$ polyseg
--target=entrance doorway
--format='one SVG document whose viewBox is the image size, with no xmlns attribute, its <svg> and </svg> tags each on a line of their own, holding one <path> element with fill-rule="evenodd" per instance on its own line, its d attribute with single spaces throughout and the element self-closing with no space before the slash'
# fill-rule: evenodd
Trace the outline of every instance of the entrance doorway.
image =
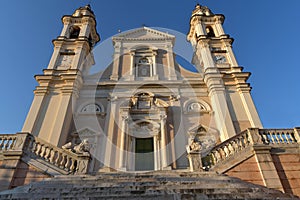
<svg viewBox="0 0 300 200">
<path fill-rule="evenodd" d="M 153 137 L 151 138 L 136 138 L 135 140 L 136 142 L 135 147 L 135 170 L 138 171 L 150 170 L 154 170 L 154 148 Z"/>
</svg>

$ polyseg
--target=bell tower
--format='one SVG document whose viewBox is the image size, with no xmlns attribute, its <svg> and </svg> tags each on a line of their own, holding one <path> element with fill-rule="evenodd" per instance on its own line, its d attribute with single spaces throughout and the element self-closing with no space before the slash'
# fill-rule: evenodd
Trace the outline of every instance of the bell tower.
<svg viewBox="0 0 300 200">
<path fill-rule="evenodd" d="M 209 8 L 197 4 L 192 13 L 190 21 L 190 29 L 186 39 L 192 44 L 194 51 L 192 62 L 203 75 L 204 81 L 208 89 L 208 93 L 212 106 L 216 123 L 221 135 L 220 136 L 221 140 L 223 141 L 233 136 L 246 128 L 253 127 L 262 128 L 261 122 L 250 94 L 251 89 L 250 84 L 246 82 L 250 75 L 250 73 L 241 71 L 243 68 L 239 66 L 232 49 L 233 39 L 224 32 L 223 25 L 225 17 L 220 14 L 214 14 Z"/>
<path fill-rule="evenodd" d="M 54 50 L 51 59 L 47 68 L 43 70 L 43 74 L 34 76 L 38 83 L 34 93 L 34 98 L 22 130 L 24 132 L 28 132 L 45 140 L 57 146 L 64 144 L 72 126 L 72 102 L 75 102 L 78 97 L 80 89 L 82 85 L 82 74 L 86 72 L 88 67 L 92 65 L 94 61 L 91 51 L 93 47 L 100 39 L 99 35 L 96 30 L 96 23 L 95 16 L 89 5 L 79 8 L 71 15 L 67 15 L 62 17 L 63 28 L 60 36 L 53 40 Z"/>
</svg>

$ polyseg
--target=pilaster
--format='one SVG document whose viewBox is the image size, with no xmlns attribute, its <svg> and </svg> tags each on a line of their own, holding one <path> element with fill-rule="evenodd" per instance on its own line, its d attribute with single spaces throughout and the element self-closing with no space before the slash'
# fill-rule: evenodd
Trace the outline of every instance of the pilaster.
<svg viewBox="0 0 300 200">
<path fill-rule="evenodd" d="M 114 46 L 115 50 L 114 55 L 113 65 L 112 74 L 110 77 L 110 80 L 118 81 L 119 77 L 119 69 L 121 53 L 121 44 L 120 42 L 116 42 Z"/>
<path fill-rule="evenodd" d="M 254 145 L 253 147 L 254 149 L 256 158 L 261 174 L 263 178 L 264 183 L 266 187 L 276 189 L 281 191 L 284 192 L 284 190 L 278 174 L 272 159 L 271 154 L 270 152 L 271 148 L 270 146 L 262 145 Z"/>
<path fill-rule="evenodd" d="M 169 73 L 168 76 L 169 76 L 169 80 L 176 80 L 177 78 L 175 70 L 174 56 L 173 53 L 172 44 L 168 44 L 166 45 L 167 51 L 167 58 L 168 64 L 167 68 Z"/>
<path fill-rule="evenodd" d="M 215 117 L 217 126 L 220 131 L 221 142 L 235 135 L 236 134 L 230 114 L 225 93 L 225 87 L 222 78 L 222 76 L 218 70 L 214 65 L 214 63 L 209 47 L 209 39 L 200 39 L 199 42 L 201 50 L 201 54 L 204 64 L 204 81 L 208 88 L 209 94 L 214 112 Z"/>
<path fill-rule="evenodd" d="M 115 121 L 117 110 L 116 111 L 117 104 L 116 106 L 117 101 L 117 97 L 110 97 L 110 100 L 109 105 L 107 109 L 108 116 L 106 119 L 104 132 L 107 133 L 106 140 L 106 146 L 104 162 L 105 168 L 109 168 L 112 166 L 112 162 L 111 159 L 114 155 L 113 150 L 114 147 L 115 149 L 115 144 L 113 143 L 113 139 L 115 128 Z"/>
</svg>

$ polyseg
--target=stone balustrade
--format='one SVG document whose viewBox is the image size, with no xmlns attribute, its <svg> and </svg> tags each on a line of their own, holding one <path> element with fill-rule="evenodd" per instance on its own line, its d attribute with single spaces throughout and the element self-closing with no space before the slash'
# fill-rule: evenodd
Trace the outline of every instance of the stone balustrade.
<svg viewBox="0 0 300 200">
<path fill-rule="evenodd" d="M 299 138 L 300 128 L 290 129 L 266 129 L 250 128 L 233 137 L 214 147 L 211 151 L 206 157 L 202 158 L 203 162 L 203 168 L 211 168 L 216 165 L 225 161 L 231 157 L 239 153 L 243 150 L 251 146 L 258 145 L 264 145 L 275 146 L 296 144 L 300 144 L 300 136 Z"/>
<path fill-rule="evenodd" d="M 259 134 L 261 137 L 262 142 L 265 144 L 277 145 L 284 144 L 294 144 L 299 142 L 299 135 L 297 131 L 297 129 L 261 129 L 260 131 L 259 129 Z"/>
<path fill-rule="evenodd" d="M 57 167 L 62 170 L 68 173 L 73 174 L 86 174 L 88 171 L 88 165 L 90 156 L 85 154 L 76 154 L 70 151 L 62 149 L 44 141 L 43 140 L 32 135 L 27 133 L 18 133 L 16 134 L 10 134 L 0 135 L 0 151 L 22 151 L 26 155 L 32 158 L 39 158 L 51 165 Z"/>
<path fill-rule="evenodd" d="M 212 149 L 210 153 L 203 159 L 203 163 L 204 167 L 208 167 L 207 166 L 211 167 L 225 160 L 229 157 L 242 150 L 249 146 L 251 143 L 250 137 L 249 136 L 248 131 L 243 131 L 243 132 L 218 145 Z"/>
<path fill-rule="evenodd" d="M 0 151 L 11 150 L 15 145 L 17 138 L 17 136 L 15 135 L 7 134 L 3 134 L 1 135 L 0 136 Z"/>
</svg>

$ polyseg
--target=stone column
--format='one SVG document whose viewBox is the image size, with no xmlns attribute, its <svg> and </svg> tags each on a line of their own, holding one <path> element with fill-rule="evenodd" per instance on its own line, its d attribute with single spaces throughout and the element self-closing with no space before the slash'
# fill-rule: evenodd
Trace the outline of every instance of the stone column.
<svg viewBox="0 0 300 200">
<path fill-rule="evenodd" d="M 63 25 L 64 25 L 60 35 L 59 37 L 62 38 L 67 38 L 69 36 L 70 32 L 69 30 L 71 26 L 70 27 L 70 23 L 69 19 L 65 19 L 67 18 L 63 19 Z"/>
<path fill-rule="evenodd" d="M 156 57 L 157 53 L 156 50 L 153 50 L 152 59 L 152 64 L 153 72 L 152 76 L 156 78 L 157 78 L 158 74 L 157 73 L 157 68 Z"/>
<path fill-rule="evenodd" d="M 167 116 L 163 114 L 162 116 L 161 114 L 161 120 L 160 118 L 161 122 L 160 121 L 161 125 L 161 139 L 160 144 L 161 144 L 160 148 L 161 154 L 162 165 L 161 168 L 163 169 L 167 167 L 168 163 L 167 159 L 167 155 L 166 138 L 166 133 L 165 129 L 166 119 Z"/>
<path fill-rule="evenodd" d="M 90 30 L 89 29 L 89 24 L 88 19 L 83 19 L 84 21 L 84 23 L 80 31 L 79 37 L 84 38 L 84 37 L 88 37 L 89 35 Z"/>
<path fill-rule="evenodd" d="M 204 35 L 206 35 L 204 31 L 202 22 L 199 20 L 197 20 L 197 24 L 195 26 L 196 31 L 195 29 L 196 35 L 198 37 Z"/>
<path fill-rule="evenodd" d="M 160 153 L 159 148 L 160 150 L 159 145 L 159 139 L 158 135 L 156 135 L 153 137 L 154 147 L 154 170 L 159 170 L 160 168 L 160 160 L 159 151 Z"/>
<path fill-rule="evenodd" d="M 222 25 L 220 18 L 217 18 L 216 21 L 215 26 L 217 33 L 218 36 L 225 35 Z"/>
<path fill-rule="evenodd" d="M 130 53 L 131 58 L 131 62 L 129 75 L 130 77 L 129 78 L 130 80 L 134 80 L 134 78 L 133 78 L 135 74 L 134 75 L 135 65 L 135 53 L 136 52 L 132 51 Z"/>
<path fill-rule="evenodd" d="M 125 161 L 126 163 L 125 156 L 126 158 L 125 153 L 126 155 L 125 144 L 126 130 L 126 126 L 128 118 L 128 116 L 127 115 L 123 115 L 122 118 L 122 125 L 120 139 L 120 152 L 119 156 L 120 154 L 119 161 L 119 169 L 122 171 L 126 171 L 126 166 Z"/>
</svg>

